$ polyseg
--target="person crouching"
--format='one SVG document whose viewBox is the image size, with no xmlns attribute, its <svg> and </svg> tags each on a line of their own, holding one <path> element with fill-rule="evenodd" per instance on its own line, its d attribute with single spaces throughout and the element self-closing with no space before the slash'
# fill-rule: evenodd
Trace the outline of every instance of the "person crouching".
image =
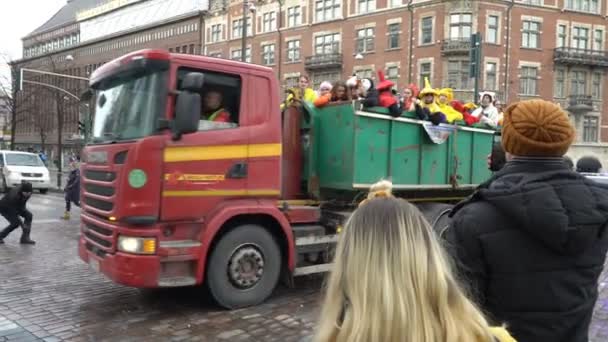
<svg viewBox="0 0 608 342">
<path fill-rule="evenodd" d="M 0 232 L 0 244 L 4 243 L 4 239 L 13 231 L 20 226 L 22 227 L 22 235 L 20 241 L 21 244 L 35 244 L 35 241 L 30 239 L 31 224 L 33 219 L 32 213 L 26 208 L 26 204 L 33 192 L 32 184 L 24 181 L 22 184 L 10 190 L 0 201 L 0 214 L 10 223 L 5 229 Z M 20 216 L 24 218 L 24 222 L 20 221 Z"/>
</svg>

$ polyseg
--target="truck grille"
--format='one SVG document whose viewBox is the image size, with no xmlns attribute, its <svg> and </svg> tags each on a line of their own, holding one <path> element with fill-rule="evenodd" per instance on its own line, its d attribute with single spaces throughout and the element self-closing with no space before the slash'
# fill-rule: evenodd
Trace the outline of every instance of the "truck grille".
<svg viewBox="0 0 608 342">
<path fill-rule="evenodd" d="M 86 170 L 84 176 L 85 174 L 85 178 L 92 180 L 106 182 L 111 182 L 115 180 L 116 178 L 116 172 L 104 171 Z"/>
<path fill-rule="evenodd" d="M 86 223 L 86 228 L 99 234 L 102 235 L 110 237 L 112 236 L 112 231 L 108 229 L 100 227 L 96 225 L 90 223 Z"/>
<path fill-rule="evenodd" d="M 99 257 L 104 258 L 107 253 L 89 242 L 86 242 L 85 246 L 87 250 L 93 253 Z"/>
<path fill-rule="evenodd" d="M 41 173 L 21 173 L 22 177 L 39 178 L 43 177 L 43 174 Z"/>
<path fill-rule="evenodd" d="M 86 238 L 87 239 L 96 243 L 102 246 L 107 248 L 111 248 L 112 246 L 112 242 L 108 241 L 105 240 L 94 235 L 87 231 L 84 234 Z"/>
<path fill-rule="evenodd" d="M 85 184 L 84 188 L 86 192 L 93 194 L 108 197 L 114 196 L 115 192 L 114 188 L 106 186 L 104 186 L 93 184 Z"/>
<path fill-rule="evenodd" d="M 84 203 L 89 206 L 100 210 L 110 212 L 113 208 L 113 204 L 114 203 L 110 202 L 89 197 L 85 195 L 84 199 Z"/>
</svg>

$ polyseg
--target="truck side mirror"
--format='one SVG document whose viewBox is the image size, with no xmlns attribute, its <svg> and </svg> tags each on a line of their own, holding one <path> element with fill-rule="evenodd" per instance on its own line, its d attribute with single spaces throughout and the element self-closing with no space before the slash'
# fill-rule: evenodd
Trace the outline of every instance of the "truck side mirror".
<svg viewBox="0 0 608 342">
<path fill-rule="evenodd" d="M 183 134 L 193 133 L 197 131 L 201 112 L 201 97 L 198 92 L 201 90 L 204 83 L 204 74 L 195 72 L 186 74 L 182 82 L 181 90 L 177 97 L 175 112 L 175 118 L 173 122 L 173 140 L 179 140 Z"/>
</svg>

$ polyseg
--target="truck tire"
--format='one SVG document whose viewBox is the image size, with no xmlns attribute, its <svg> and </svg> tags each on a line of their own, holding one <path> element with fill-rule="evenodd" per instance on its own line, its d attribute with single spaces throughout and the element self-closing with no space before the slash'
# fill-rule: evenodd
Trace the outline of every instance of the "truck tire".
<svg viewBox="0 0 608 342">
<path fill-rule="evenodd" d="M 244 225 L 235 228 L 222 237 L 211 252 L 207 268 L 206 282 L 212 296 L 219 305 L 228 309 L 235 309 L 259 304 L 271 295 L 278 283 L 282 264 L 280 247 L 274 237 L 269 232 L 259 225 Z"/>
</svg>

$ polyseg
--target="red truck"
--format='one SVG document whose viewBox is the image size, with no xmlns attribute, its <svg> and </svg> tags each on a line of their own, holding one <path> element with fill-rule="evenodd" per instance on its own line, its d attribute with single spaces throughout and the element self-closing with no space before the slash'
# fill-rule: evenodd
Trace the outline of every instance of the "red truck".
<svg viewBox="0 0 608 342">
<path fill-rule="evenodd" d="M 94 124 L 90 142 L 82 151 L 82 207 L 79 252 L 81 259 L 116 283 L 139 288 L 177 287 L 205 284 L 216 301 L 228 309 L 258 304 L 270 296 L 281 278 L 290 283 L 293 276 L 327 271 L 332 248 L 343 223 L 356 203 L 355 197 L 364 193 L 368 185 L 383 176 L 399 178 L 394 172 L 378 170 L 389 165 L 375 155 L 367 156 L 368 147 L 357 150 L 357 146 L 383 144 L 385 134 L 375 134 L 379 125 L 391 125 L 391 132 L 407 129 L 421 131 L 422 123 L 410 118 L 393 119 L 381 113 L 359 112 L 349 103 L 323 109 L 345 122 L 329 121 L 330 114 L 291 108 L 281 115 L 278 80 L 271 68 L 204 56 L 172 54 L 162 50 L 141 50 L 124 56 L 103 65 L 91 75 L 90 87 L 95 96 Z M 423 156 L 434 158 L 433 173 L 421 173 L 417 181 L 395 182 L 397 191 L 426 193 L 417 199 L 442 198 L 448 200 L 460 197 L 486 177 L 485 159 L 491 148 L 492 133 L 481 129 L 459 128 L 458 136 L 470 157 L 451 160 L 458 144 L 419 143 L 418 157 L 408 154 L 407 160 L 423 165 Z M 230 122 L 214 122 L 201 112 L 218 109 L 209 93 L 215 93 L 215 100 L 230 116 Z M 455 170 L 463 163 L 468 165 L 463 173 L 466 180 L 454 187 Z M 395 150 L 395 159 L 404 164 L 404 153 L 415 153 L 416 146 Z M 438 164 L 433 151 L 444 148 L 451 156 Z M 475 139 L 465 140 L 466 134 L 475 135 Z M 370 137 L 361 136 L 370 128 Z"/>
</svg>

